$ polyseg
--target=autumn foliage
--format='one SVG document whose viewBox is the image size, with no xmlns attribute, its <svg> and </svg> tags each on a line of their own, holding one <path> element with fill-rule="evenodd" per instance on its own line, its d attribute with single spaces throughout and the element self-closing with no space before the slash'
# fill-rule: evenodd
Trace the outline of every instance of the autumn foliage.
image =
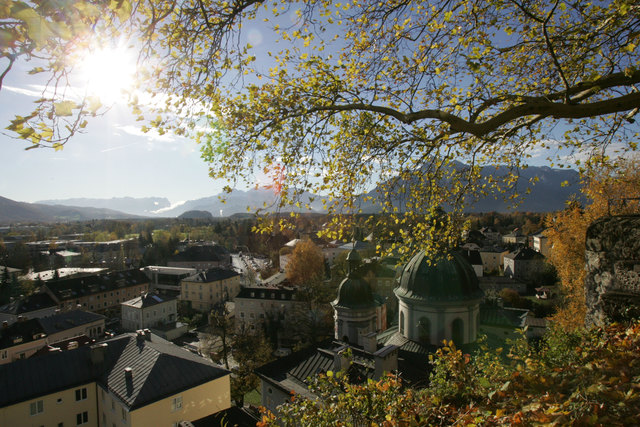
<svg viewBox="0 0 640 427">
<path fill-rule="evenodd" d="M 289 258 L 286 268 L 286 274 L 287 278 L 293 285 L 308 286 L 321 280 L 324 274 L 324 258 L 320 249 L 310 240 L 301 240 L 295 247 Z"/>
<path fill-rule="evenodd" d="M 591 223 L 599 218 L 609 215 L 640 213 L 640 206 L 637 202 L 629 199 L 640 197 L 640 159 L 621 160 L 611 167 L 599 167 L 588 172 L 583 191 L 588 203 L 583 207 L 577 202 L 570 203 L 565 210 L 548 217 L 546 234 L 551 248 L 550 261 L 556 269 L 559 277 L 564 300 L 553 319 L 565 327 L 574 329 L 583 325 L 586 311 L 584 290 L 585 268 L 585 242 L 586 230 Z"/>
<path fill-rule="evenodd" d="M 640 421 L 640 360 L 637 355 L 640 350 L 640 322 L 628 325 L 614 324 L 603 328 L 577 332 L 552 330 L 539 348 L 533 348 L 523 339 L 515 342 L 510 352 L 503 356 L 501 352 L 482 348 L 474 355 L 464 354 L 451 344 L 442 348 L 432 357 L 433 370 L 430 386 L 421 390 L 404 389 L 401 380 L 394 376 L 388 376 L 376 381 L 370 380 L 364 384 L 348 384 L 341 373 L 329 372 L 313 380 L 311 389 L 320 399 L 310 400 L 294 397 L 292 402 L 282 407 L 277 417 L 266 413 L 260 426 L 278 425 L 389 426 L 449 425 L 637 425 Z"/>
</svg>

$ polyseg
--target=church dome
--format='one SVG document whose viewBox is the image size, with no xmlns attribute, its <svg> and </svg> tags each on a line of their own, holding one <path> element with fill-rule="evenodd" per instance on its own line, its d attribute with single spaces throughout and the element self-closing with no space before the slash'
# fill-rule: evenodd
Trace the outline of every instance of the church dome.
<svg viewBox="0 0 640 427">
<path fill-rule="evenodd" d="M 342 282 L 339 287 L 337 299 L 333 301 L 334 306 L 357 309 L 376 307 L 376 305 L 370 285 L 363 279 L 356 277 L 347 277 Z"/>
<path fill-rule="evenodd" d="M 478 280 L 473 269 L 464 256 L 457 252 L 450 252 L 448 257 L 443 255 L 436 256 L 429 262 L 430 258 L 422 251 L 413 257 L 404 268 L 400 277 L 399 286 L 395 291 L 396 296 L 429 302 L 450 302 L 474 300 L 481 298 L 483 293 L 479 287 Z"/>
</svg>

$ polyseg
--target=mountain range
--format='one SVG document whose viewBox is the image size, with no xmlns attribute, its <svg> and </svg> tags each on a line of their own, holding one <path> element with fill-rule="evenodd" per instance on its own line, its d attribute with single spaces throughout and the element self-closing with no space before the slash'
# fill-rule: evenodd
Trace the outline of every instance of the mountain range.
<svg viewBox="0 0 640 427">
<path fill-rule="evenodd" d="M 130 197 L 103 199 L 81 198 L 39 201 L 35 203 L 17 202 L 0 196 L 0 223 L 69 221 L 97 219 L 108 219 L 177 217 L 189 211 L 205 211 L 211 213 L 213 217 L 225 217 L 259 208 L 268 211 L 273 211 L 274 194 L 272 190 L 263 188 L 244 191 L 236 190 L 229 194 L 214 196 L 172 204 L 167 198 L 157 197 L 134 198 Z M 514 188 L 518 193 L 523 194 L 533 176 L 539 180 L 531 189 L 530 193 L 523 196 L 516 210 L 535 212 L 550 212 L 563 209 L 566 201 L 571 197 L 579 193 L 580 183 L 578 171 L 532 166 L 521 171 Z M 487 212 L 491 211 L 504 212 L 510 210 L 509 203 L 494 195 L 490 195 L 468 203 L 470 212 Z M 505 168 L 486 167 L 481 173 L 485 176 L 502 176 L 509 171 Z M 320 213 L 324 212 L 320 197 L 314 197 L 310 211 Z M 376 212 L 377 208 L 372 205 L 363 205 L 363 211 L 370 213 Z M 306 192 L 301 199 L 308 200 L 314 196 Z M 464 164 L 458 163 L 455 168 L 464 168 Z M 374 195 L 376 190 L 372 190 L 368 195 Z"/>
</svg>

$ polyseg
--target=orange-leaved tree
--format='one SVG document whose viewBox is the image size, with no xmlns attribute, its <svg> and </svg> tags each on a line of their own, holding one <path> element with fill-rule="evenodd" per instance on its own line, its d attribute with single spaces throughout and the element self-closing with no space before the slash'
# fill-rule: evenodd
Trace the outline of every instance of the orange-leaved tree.
<svg viewBox="0 0 640 427">
<path fill-rule="evenodd" d="M 322 280 L 324 273 L 324 258 L 320 249 L 310 240 L 303 240 L 295 246 L 286 267 L 286 275 L 291 284 L 301 286 L 308 286 Z"/>
<path fill-rule="evenodd" d="M 583 325 L 586 311 L 584 287 L 585 273 L 585 236 L 588 226 L 602 216 L 640 213 L 640 204 L 634 199 L 640 197 L 640 159 L 636 158 L 622 159 L 607 167 L 598 166 L 587 172 L 583 192 L 587 200 L 584 207 L 576 201 L 570 202 L 565 210 L 548 216 L 546 221 L 547 227 L 546 233 L 551 248 L 550 261 L 557 270 L 564 302 L 553 317 L 563 327 L 574 329 Z"/>
</svg>

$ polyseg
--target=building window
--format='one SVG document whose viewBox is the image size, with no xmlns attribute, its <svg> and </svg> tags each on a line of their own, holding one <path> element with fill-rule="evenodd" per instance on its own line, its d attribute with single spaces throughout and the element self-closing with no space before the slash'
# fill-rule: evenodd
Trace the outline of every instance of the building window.
<svg viewBox="0 0 640 427">
<path fill-rule="evenodd" d="M 127 418 L 127 413 L 125 409 L 123 407 L 121 410 L 122 421 L 126 422 Z"/>
<path fill-rule="evenodd" d="M 452 339 L 457 346 L 464 344 L 464 323 L 462 319 L 456 318 L 452 323 Z"/>
<path fill-rule="evenodd" d="M 30 403 L 30 415 L 36 415 L 42 413 L 44 410 L 44 404 L 43 400 L 40 400 Z"/>
<path fill-rule="evenodd" d="M 178 410 L 182 409 L 182 396 L 177 396 L 179 397 L 174 397 L 172 400 L 172 412 L 178 411 Z"/>
<path fill-rule="evenodd" d="M 3 360 L 8 358 L 8 354 L 7 350 L 5 350 L 0 353 L 1 355 L 1 359 L 3 359 Z"/>
<path fill-rule="evenodd" d="M 75 391 L 75 395 L 76 401 L 86 400 L 87 398 L 87 388 L 83 388 L 79 389 L 76 389 Z"/>
<path fill-rule="evenodd" d="M 89 412 L 85 411 L 81 413 L 78 413 L 76 416 L 76 425 L 82 425 L 88 423 L 88 413 Z"/>
</svg>

